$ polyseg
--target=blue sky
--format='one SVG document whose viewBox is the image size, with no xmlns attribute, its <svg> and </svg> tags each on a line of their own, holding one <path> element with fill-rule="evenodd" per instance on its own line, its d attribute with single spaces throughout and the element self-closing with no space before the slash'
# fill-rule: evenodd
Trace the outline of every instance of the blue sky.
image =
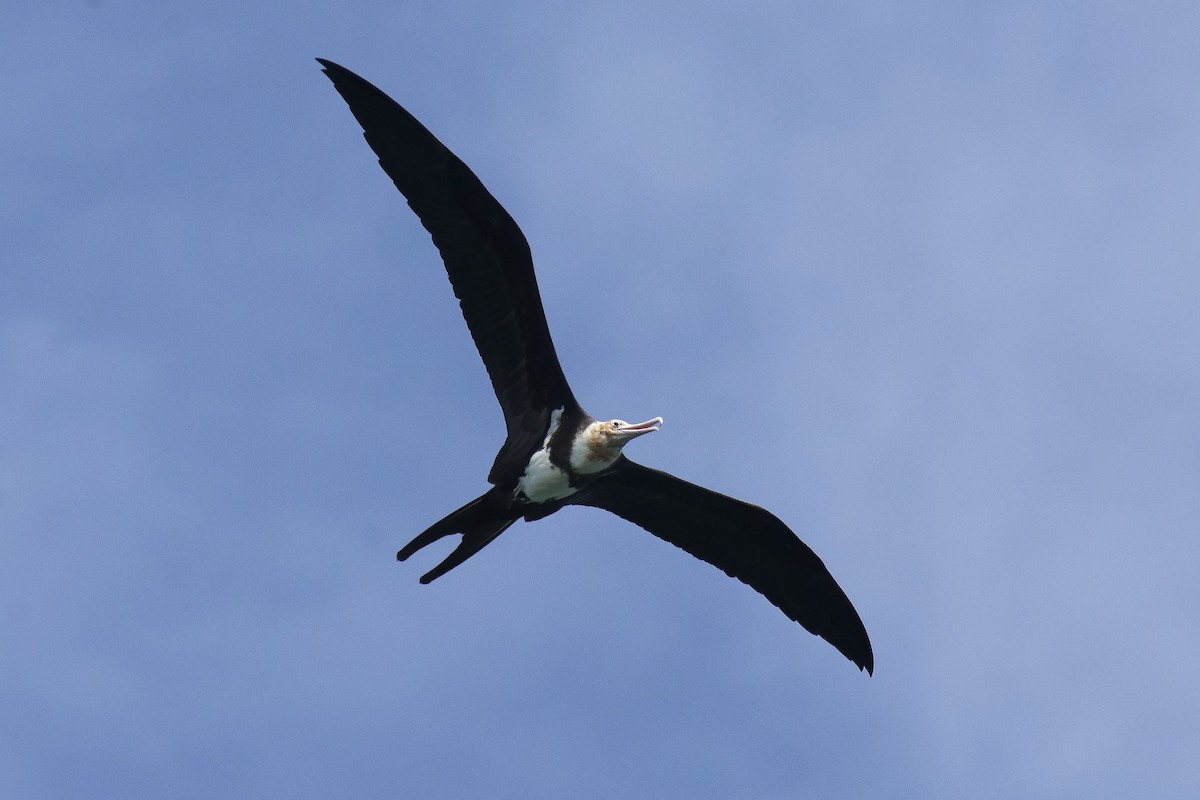
<svg viewBox="0 0 1200 800">
<path fill-rule="evenodd" d="M 1200 788 L 1196 563 L 1200 563 L 1200 9 L 1187 3 L 909 4 L 675 3 L 95 3 L 10 3 L 0 40 L 0 582 L 0 796 L 16 798 L 635 797 L 1192 798 Z M 878 657 L 872 680 L 739 584 L 616 518 L 584 508 L 516 528 L 431 587 L 416 583 L 441 552 L 396 564 L 395 549 L 481 489 L 504 427 L 433 246 L 375 161 L 314 57 L 337 60 L 387 90 L 457 152 L 513 214 L 531 240 L 551 328 L 576 395 L 599 417 L 666 418 L 662 432 L 630 445 L 633 458 L 771 508 L 822 556 L 863 615 Z"/>
</svg>

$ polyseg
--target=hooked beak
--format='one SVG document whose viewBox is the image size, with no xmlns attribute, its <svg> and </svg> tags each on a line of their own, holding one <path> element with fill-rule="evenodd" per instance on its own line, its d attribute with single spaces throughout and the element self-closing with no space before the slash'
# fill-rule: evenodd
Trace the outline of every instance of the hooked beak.
<svg viewBox="0 0 1200 800">
<path fill-rule="evenodd" d="M 622 442 L 630 440 L 644 434 L 657 431 L 664 420 L 660 417 L 657 417 L 641 423 L 623 425 L 616 433 Z"/>
</svg>

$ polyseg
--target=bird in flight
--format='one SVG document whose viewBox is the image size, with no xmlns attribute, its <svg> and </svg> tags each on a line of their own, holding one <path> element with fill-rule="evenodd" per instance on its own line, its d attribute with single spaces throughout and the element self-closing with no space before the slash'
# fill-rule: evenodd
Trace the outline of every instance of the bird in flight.
<svg viewBox="0 0 1200 800">
<path fill-rule="evenodd" d="M 594 419 L 577 402 L 561 369 L 543 310 L 529 245 L 518 225 L 467 166 L 400 105 L 367 81 L 334 62 L 317 59 L 351 110 L 382 167 L 433 238 L 501 408 L 508 433 L 487 477 L 492 488 L 428 528 L 396 554 L 401 562 L 441 538 L 459 533 L 462 538 L 450 555 L 420 579 L 426 585 L 475 554 L 518 520 L 540 520 L 567 505 L 592 506 L 610 511 L 747 584 L 810 632 L 825 639 L 859 668 L 873 673 L 873 652 L 860 616 L 818 556 L 775 516 L 764 509 L 634 462 L 621 452 L 629 441 L 660 429 L 661 416 L 639 423 Z"/>
</svg>

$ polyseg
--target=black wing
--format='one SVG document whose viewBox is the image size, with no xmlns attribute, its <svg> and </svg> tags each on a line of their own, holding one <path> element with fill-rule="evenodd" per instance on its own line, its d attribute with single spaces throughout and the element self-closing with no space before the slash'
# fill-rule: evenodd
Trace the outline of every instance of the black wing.
<svg viewBox="0 0 1200 800">
<path fill-rule="evenodd" d="M 639 465 L 622 456 L 616 464 L 567 502 L 606 509 L 713 565 L 755 589 L 796 622 L 827 641 L 869 675 L 873 672 L 873 652 L 864 626 L 852 604 L 817 555 L 780 520 L 762 508 L 694 485 L 664 472 Z"/>
<path fill-rule="evenodd" d="M 516 223 L 467 166 L 401 106 L 369 82 L 331 61 L 317 59 L 363 128 L 365 137 L 381 164 L 430 234 L 442 257 L 455 294 L 504 414 L 509 438 L 492 471 L 496 473 L 507 453 L 524 463 L 525 450 L 539 447 L 552 409 L 577 406 L 559 364 L 541 302 L 528 243 Z"/>
</svg>

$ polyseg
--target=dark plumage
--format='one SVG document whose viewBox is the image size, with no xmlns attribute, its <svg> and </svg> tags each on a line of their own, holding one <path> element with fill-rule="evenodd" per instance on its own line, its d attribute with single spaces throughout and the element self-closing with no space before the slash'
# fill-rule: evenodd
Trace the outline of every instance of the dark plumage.
<svg viewBox="0 0 1200 800">
<path fill-rule="evenodd" d="M 862 669 L 873 672 L 872 648 L 858 614 L 819 558 L 782 522 L 766 510 L 629 461 L 621 452 L 625 442 L 658 429 L 660 418 L 637 424 L 595 420 L 578 405 L 562 372 L 546 322 L 527 241 L 517 225 L 471 171 L 411 115 L 377 88 L 336 63 L 318 60 L 364 130 L 364 136 L 384 169 L 432 236 L 504 415 L 508 435 L 489 473 L 490 490 L 425 530 L 396 555 L 402 561 L 429 544 L 451 534 L 462 534 L 460 543 L 443 562 L 421 578 L 422 584 L 436 579 L 491 542 L 518 519 L 537 520 L 569 504 L 595 506 L 616 514 L 748 584 L 809 631 L 825 639 Z"/>
</svg>

